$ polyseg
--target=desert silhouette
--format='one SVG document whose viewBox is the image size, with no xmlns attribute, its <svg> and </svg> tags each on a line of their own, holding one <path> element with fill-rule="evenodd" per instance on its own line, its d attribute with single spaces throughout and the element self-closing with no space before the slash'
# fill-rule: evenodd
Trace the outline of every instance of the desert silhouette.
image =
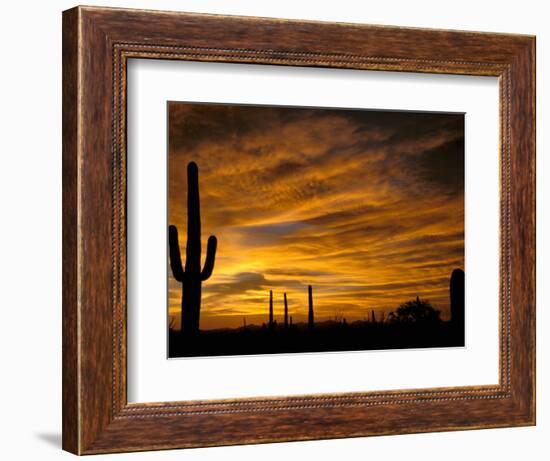
<svg viewBox="0 0 550 461">
<path fill-rule="evenodd" d="M 178 230 L 174 224 L 168 227 L 169 262 L 173 278 L 181 284 L 180 329 L 171 324 L 169 328 L 169 357 L 181 357 L 339 351 L 463 346 L 465 322 L 465 277 L 462 269 L 454 269 L 449 278 L 448 291 L 451 319 L 443 320 L 440 312 L 426 299 L 417 297 L 402 302 L 391 311 L 365 307 L 363 319 L 348 320 L 345 315 L 335 315 L 331 318 L 316 321 L 313 285 L 308 284 L 303 299 L 304 322 L 293 322 L 293 316 L 289 314 L 289 298 L 284 286 L 276 290 L 270 289 L 266 296 L 265 321 L 260 323 L 248 322 L 246 315 L 242 317 L 242 325 L 235 327 L 200 329 L 202 284 L 210 279 L 214 271 L 218 241 L 216 235 L 208 238 L 204 263 L 201 268 L 202 241 L 201 236 L 201 207 L 199 189 L 199 166 L 194 161 L 187 163 L 187 228 L 185 250 L 185 264 L 182 263 Z M 282 297 L 282 312 L 277 315 L 275 305 L 277 296 Z M 221 239 L 220 251 L 223 252 L 223 235 Z M 295 305 L 294 313 L 301 309 Z"/>
<path fill-rule="evenodd" d="M 465 326 L 464 177 L 465 115 L 457 113 L 190 102 L 169 101 L 167 105 L 168 126 L 167 147 L 168 200 L 167 239 L 167 287 L 169 356 L 188 356 L 427 347 L 463 346 Z"/>
</svg>

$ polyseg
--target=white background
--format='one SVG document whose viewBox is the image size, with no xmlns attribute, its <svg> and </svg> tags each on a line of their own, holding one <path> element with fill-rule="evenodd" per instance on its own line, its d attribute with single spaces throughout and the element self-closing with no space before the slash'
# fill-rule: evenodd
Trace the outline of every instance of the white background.
<svg viewBox="0 0 550 461">
<path fill-rule="evenodd" d="M 248 65 L 141 60 L 135 60 L 128 65 L 128 312 L 128 399 L 132 402 L 166 401 L 221 398 L 445 387 L 456 385 L 489 385 L 498 383 L 499 175 L 499 91 L 497 77 L 481 77 Z M 167 277 L 166 248 L 167 134 L 166 101 L 188 101 L 408 110 L 426 110 L 465 113 L 466 181 L 465 208 L 466 272 L 466 347 L 455 348 L 308 354 L 283 354 L 256 356 L 192 358 L 166 360 L 166 315 L 161 315 L 160 306 L 165 306 Z"/>
<path fill-rule="evenodd" d="M 60 451 L 61 399 L 61 17 L 60 11 L 75 5 L 68 1 L 5 3 L 0 18 L 0 30 L 3 55 L 0 91 L 0 189 L 2 220 L 0 247 L 0 348 L 2 362 L 0 388 L 3 403 L 0 412 L 1 456 L 5 459 L 69 459 L 71 455 Z M 353 0 L 317 2 L 236 0 L 226 1 L 112 1 L 110 6 L 120 6 L 369 23 L 537 34 L 537 43 L 538 211 L 538 340 L 538 423 L 536 427 L 337 440 L 117 455 L 117 459 L 241 460 L 272 459 L 358 459 L 457 460 L 487 458 L 503 460 L 543 460 L 548 458 L 550 430 L 550 375 L 547 363 L 550 350 L 548 307 L 547 271 L 550 253 L 542 237 L 550 231 L 549 212 L 543 212 L 550 198 L 550 180 L 543 184 L 542 178 L 550 173 L 543 154 L 548 148 L 549 138 L 542 128 L 550 125 L 550 98 L 545 83 L 550 77 L 550 34 L 545 2 L 525 0 L 520 2 L 465 0 L 459 3 L 432 1 L 411 1 L 360 2 Z"/>
</svg>

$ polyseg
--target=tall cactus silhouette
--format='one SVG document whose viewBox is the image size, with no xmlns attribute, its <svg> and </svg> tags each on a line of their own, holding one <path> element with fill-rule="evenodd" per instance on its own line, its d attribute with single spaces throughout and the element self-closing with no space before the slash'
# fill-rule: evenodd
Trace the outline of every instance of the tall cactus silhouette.
<svg viewBox="0 0 550 461">
<path fill-rule="evenodd" d="M 308 327 L 313 329 L 314 325 L 314 318 L 313 303 L 312 290 L 312 286 L 308 284 L 308 303 L 309 307 L 308 312 Z"/>
<path fill-rule="evenodd" d="M 269 328 L 273 328 L 274 327 L 273 308 L 273 294 L 272 290 L 270 290 L 269 303 L 269 324 L 268 322 Z"/>
<path fill-rule="evenodd" d="M 285 291 L 284 296 L 284 327 L 287 328 L 288 328 L 289 325 L 288 320 L 288 306 L 287 295 Z"/>
<path fill-rule="evenodd" d="M 451 315 L 451 322 L 456 333 L 461 335 L 463 338 L 465 325 L 465 275 L 463 270 L 459 269 L 454 269 L 451 275 L 450 282 L 450 293 Z"/>
<path fill-rule="evenodd" d="M 207 280 L 211 275 L 214 267 L 217 244 L 217 240 L 215 236 L 208 237 L 206 257 L 203 267 L 201 271 L 201 228 L 198 165 L 194 162 L 190 162 L 187 167 L 187 183 L 188 187 L 187 198 L 187 236 L 185 270 L 182 265 L 177 226 L 169 225 L 169 236 L 170 266 L 175 279 L 182 284 L 182 298 L 181 327 L 183 332 L 193 334 L 199 331 L 202 282 Z"/>
</svg>

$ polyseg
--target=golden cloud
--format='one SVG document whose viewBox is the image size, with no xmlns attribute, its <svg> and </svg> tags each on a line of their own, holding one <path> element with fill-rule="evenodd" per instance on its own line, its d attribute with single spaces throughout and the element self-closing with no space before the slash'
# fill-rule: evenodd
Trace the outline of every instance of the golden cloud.
<svg viewBox="0 0 550 461">
<path fill-rule="evenodd" d="M 416 295 L 428 299 L 447 317 L 449 308 L 448 291 L 449 276 L 455 267 L 464 267 L 464 116 L 452 114 L 175 103 L 169 103 L 169 222 L 180 229 L 180 244 L 185 245 L 186 213 L 186 168 L 189 160 L 199 164 L 203 244 L 211 233 L 219 239 L 214 275 L 203 285 L 201 328 L 233 327 L 241 324 L 245 315 L 249 324 L 266 321 L 269 289 L 275 291 L 276 313 L 282 312 L 282 292 L 288 293 L 290 311 L 296 322 L 305 319 L 307 312 L 307 285 L 313 285 L 316 315 L 318 319 L 339 315 L 351 320 L 366 317 L 371 309 L 389 311 Z M 181 287 L 170 275 L 169 286 L 169 311 L 176 319 L 180 310 Z"/>
</svg>

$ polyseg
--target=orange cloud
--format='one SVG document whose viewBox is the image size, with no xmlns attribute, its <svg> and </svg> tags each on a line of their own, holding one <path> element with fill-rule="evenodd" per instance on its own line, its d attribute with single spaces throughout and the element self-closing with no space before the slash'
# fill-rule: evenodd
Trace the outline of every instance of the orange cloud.
<svg viewBox="0 0 550 461">
<path fill-rule="evenodd" d="M 203 244 L 211 233 L 218 237 L 218 252 L 213 276 L 203 284 L 201 328 L 233 327 L 241 324 L 245 315 L 249 324 L 266 321 L 269 289 L 275 291 L 276 313 L 281 313 L 283 292 L 288 293 L 290 312 L 296 321 L 305 320 L 307 313 L 307 285 L 313 285 L 316 316 L 319 320 L 340 314 L 350 320 L 366 317 L 371 309 L 389 311 L 416 295 L 428 299 L 447 317 L 449 308 L 448 283 L 453 268 L 464 267 L 464 119 L 462 114 L 448 114 L 203 104 L 169 103 L 169 222 L 178 226 L 184 246 L 186 223 L 186 166 L 191 159 L 199 164 Z M 180 309 L 181 287 L 170 275 L 169 286 L 169 313 L 177 319 Z"/>
</svg>

